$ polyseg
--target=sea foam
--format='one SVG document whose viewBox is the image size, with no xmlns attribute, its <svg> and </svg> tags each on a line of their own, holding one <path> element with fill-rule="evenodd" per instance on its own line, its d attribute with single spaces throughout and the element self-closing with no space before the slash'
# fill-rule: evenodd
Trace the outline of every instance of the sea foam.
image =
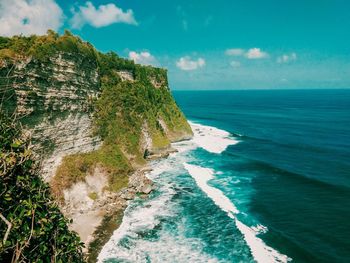
<svg viewBox="0 0 350 263">
<path fill-rule="evenodd" d="M 239 141 L 230 136 L 229 132 L 214 127 L 198 124 L 193 122 L 189 122 L 193 131 L 194 135 L 192 141 L 200 147 L 211 153 L 215 153 L 219 154 L 226 150 L 228 146 L 237 144 Z"/>
<path fill-rule="evenodd" d="M 118 229 L 114 231 L 113 236 L 103 248 L 98 257 L 98 262 L 101 263 L 109 259 L 116 260 L 119 262 L 150 262 L 154 263 L 167 262 L 203 262 L 218 263 L 217 259 L 202 251 L 204 246 L 202 239 L 196 238 L 188 238 L 181 227 L 181 223 L 174 233 L 168 232 L 160 226 L 163 219 L 177 217 L 178 209 L 172 199 L 177 192 L 178 187 L 172 183 L 172 172 L 176 173 L 179 166 L 182 170 L 181 162 L 185 161 L 187 157 L 172 154 L 169 158 L 154 162 L 152 166 L 153 170 L 146 175 L 159 185 L 157 190 L 160 194 L 142 202 L 142 204 L 132 201 L 125 212 L 122 223 Z M 151 238 L 143 238 L 143 234 L 153 232 L 156 228 L 158 238 L 155 240 Z M 185 151 L 194 148 L 179 143 L 176 147 Z"/>
<path fill-rule="evenodd" d="M 207 196 L 213 200 L 215 204 L 228 214 L 228 216 L 234 220 L 236 225 L 239 230 L 243 235 L 246 242 L 250 249 L 253 256 L 256 261 L 260 263 L 277 262 L 287 262 L 290 260 L 287 256 L 280 253 L 276 250 L 266 245 L 257 235 L 261 232 L 262 226 L 255 227 L 250 227 L 238 220 L 236 216 L 239 212 L 233 203 L 226 197 L 222 191 L 216 188 L 209 185 L 208 182 L 209 180 L 213 179 L 214 172 L 211 168 L 206 168 L 195 165 L 184 163 L 185 168 L 194 179 L 199 187 L 207 194 Z"/>
<path fill-rule="evenodd" d="M 162 194 L 146 203 L 142 206 L 138 206 L 137 204 L 129 205 L 125 212 L 122 222 L 118 229 L 114 231 L 113 236 L 103 248 L 98 257 L 98 262 L 100 263 L 109 258 L 122 258 L 129 255 L 130 257 L 130 250 L 120 245 L 120 241 L 125 238 L 130 238 L 136 240 L 138 239 L 138 233 L 153 229 L 160 224 L 160 220 L 165 217 L 173 215 L 167 204 L 170 202 L 172 197 L 175 193 L 171 186 L 163 186 Z M 142 256 L 138 254 L 135 257 L 136 262 L 141 262 L 136 259 Z M 143 251 L 141 247 L 139 251 Z"/>
</svg>

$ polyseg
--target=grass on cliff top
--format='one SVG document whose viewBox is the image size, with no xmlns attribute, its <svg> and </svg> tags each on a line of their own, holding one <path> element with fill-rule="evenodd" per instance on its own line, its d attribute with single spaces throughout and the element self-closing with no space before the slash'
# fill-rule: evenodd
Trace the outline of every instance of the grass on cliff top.
<svg viewBox="0 0 350 263">
<path fill-rule="evenodd" d="M 87 58 L 96 59 L 96 51 L 90 43 L 82 41 L 79 37 L 72 35 L 67 29 L 64 34 L 60 36 L 52 30 L 48 30 L 46 35 L 39 36 L 35 35 L 32 35 L 28 37 L 24 36 L 14 36 L 10 38 L 6 37 L 0 37 L 0 58 L 6 59 L 7 58 L 17 60 L 24 56 L 32 56 L 37 59 L 42 61 L 46 61 L 48 60 L 59 51 L 64 52 L 79 54 Z"/>
</svg>

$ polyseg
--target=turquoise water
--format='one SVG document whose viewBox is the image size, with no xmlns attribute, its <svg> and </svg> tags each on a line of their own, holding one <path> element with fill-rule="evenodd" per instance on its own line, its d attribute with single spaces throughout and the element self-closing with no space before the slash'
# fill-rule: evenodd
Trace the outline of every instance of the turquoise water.
<svg viewBox="0 0 350 263">
<path fill-rule="evenodd" d="M 283 262 L 291 260 L 295 262 L 348 262 L 350 255 L 350 146 L 350 90 L 319 91 L 240 91 L 174 92 L 177 102 L 194 125 L 195 140 L 174 144 L 180 152 L 152 164 L 153 170 L 148 176 L 156 182 L 157 189 L 148 200 L 139 199 L 132 202 L 126 211 L 121 228 L 117 230 L 100 255 L 100 261 L 113 262 Z"/>
</svg>

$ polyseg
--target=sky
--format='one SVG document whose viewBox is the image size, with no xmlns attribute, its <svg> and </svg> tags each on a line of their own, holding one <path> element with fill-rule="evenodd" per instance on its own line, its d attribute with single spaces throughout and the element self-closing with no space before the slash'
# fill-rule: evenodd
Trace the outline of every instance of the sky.
<svg viewBox="0 0 350 263">
<path fill-rule="evenodd" d="M 17 35 L 44 34 L 49 28 L 63 33 L 66 28 L 92 44 L 100 51 L 115 51 L 119 56 L 132 59 L 137 63 L 148 64 L 168 69 L 170 87 L 175 90 L 198 89 L 283 89 L 350 88 L 350 0 L 170 0 L 92 0 L 88 1 L 56 0 L 0 0 L 0 35 L 8 36 Z"/>
</svg>

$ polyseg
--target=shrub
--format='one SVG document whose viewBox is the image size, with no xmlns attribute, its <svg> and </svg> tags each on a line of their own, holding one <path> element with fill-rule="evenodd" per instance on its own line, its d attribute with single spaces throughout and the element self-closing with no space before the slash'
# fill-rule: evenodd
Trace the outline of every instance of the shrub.
<svg viewBox="0 0 350 263">
<path fill-rule="evenodd" d="M 33 160 L 29 148 L 29 141 L 21 138 L 21 128 L 12 120 L 0 111 L 0 222 L 0 262 L 83 262 L 82 247 L 79 237 L 68 229 L 68 221 L 62 214 L 51 196 L 49 187 L 42 180 L 38 174 L 36 164 Z"/>
<path fill-rule="evenodd" d="M 50 59 L 55 53 L 60 52 L 74 53 L 88 59 L 96 60 L 96 52 L 92 45 L 87 42 L 82 41 L 79 37 L 72 35 L 69 31 L 65 31 L 65 33 L 60 36 L 52 30 L 48 30 L 46 35 L 40 36 L 33 35 L 28 37 L 24 36 L 15 36 L 11 38 L 0 37 L 0 50 L 8 50 L 0 52 L 0 58 L 14 58 L 19 55 L 26 56 L 32 56 L 37 59 L 41 61 L 46 61 Z"/>
</svg>

